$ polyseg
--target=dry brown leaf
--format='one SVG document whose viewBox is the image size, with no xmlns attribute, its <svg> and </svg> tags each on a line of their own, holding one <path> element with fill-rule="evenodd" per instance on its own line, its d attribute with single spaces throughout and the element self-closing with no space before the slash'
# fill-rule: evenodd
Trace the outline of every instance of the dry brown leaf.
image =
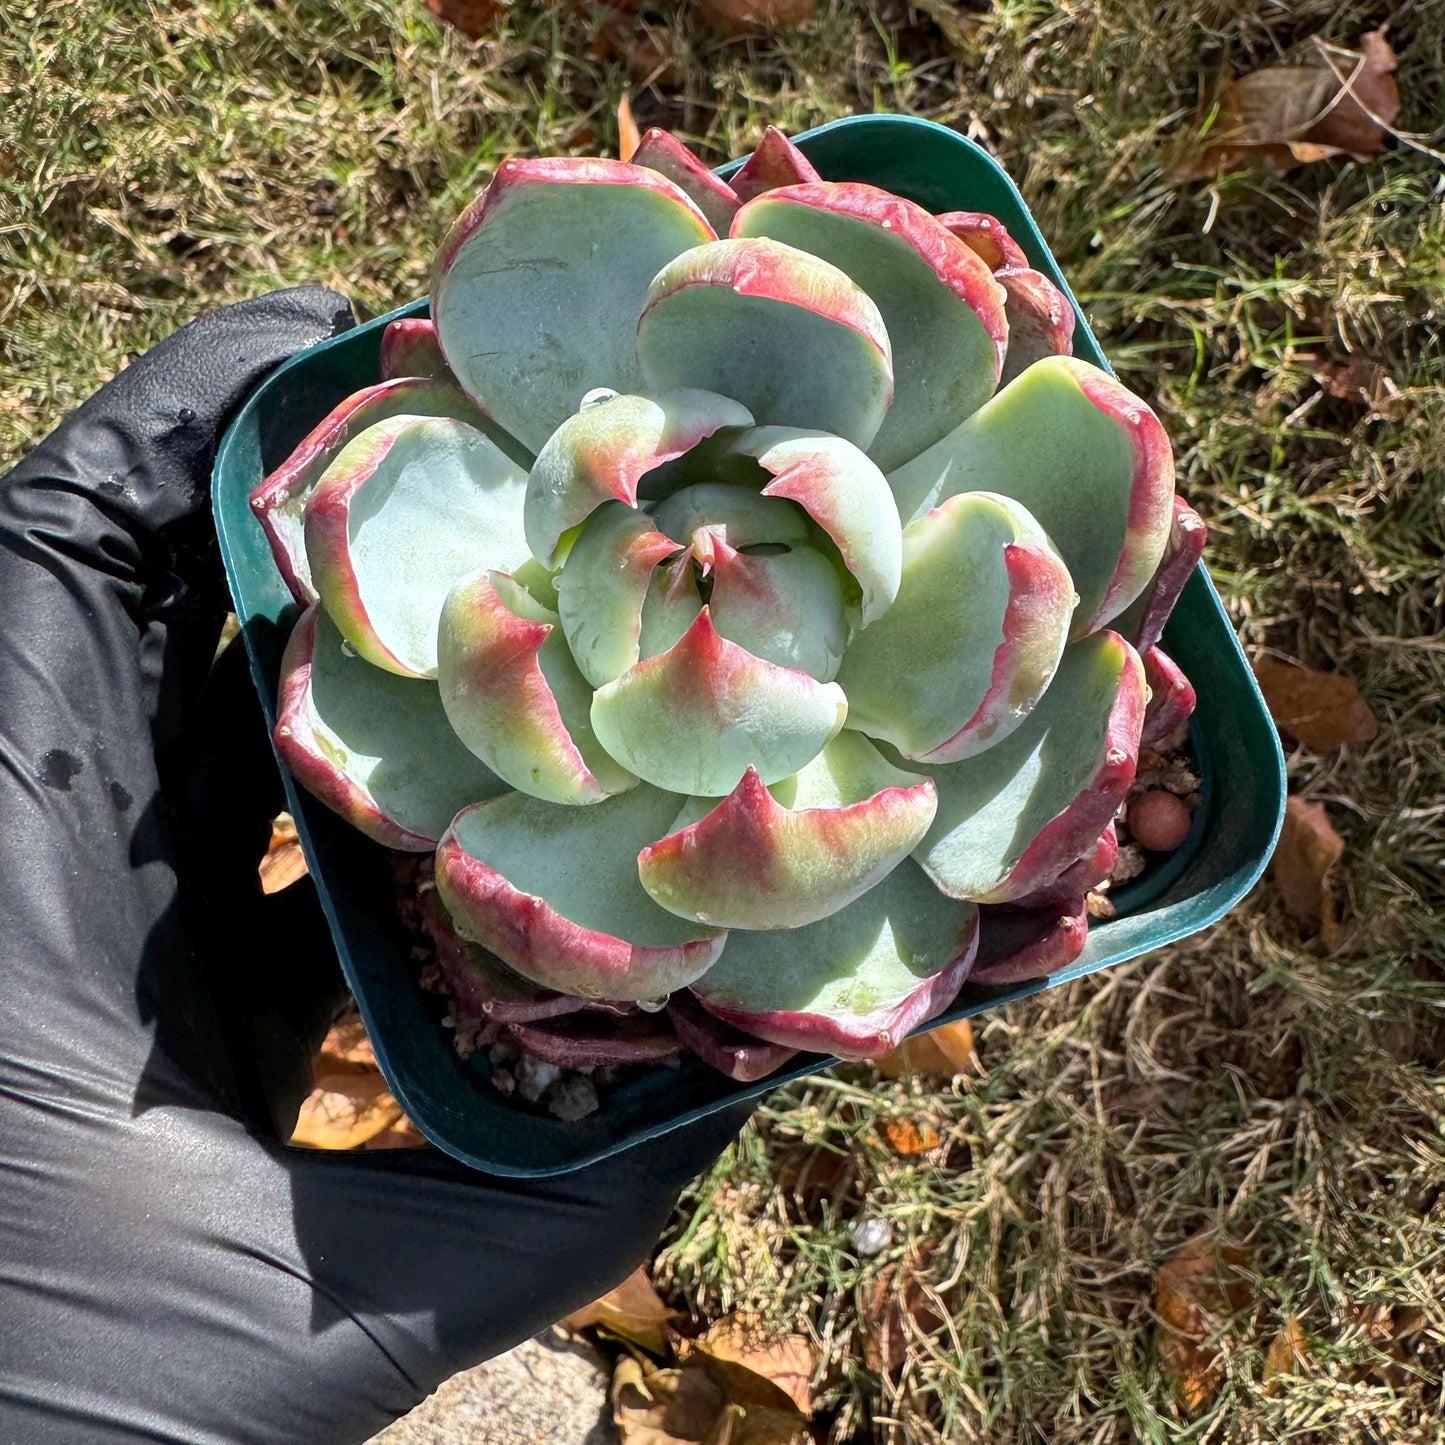
<svg viewBox="0 0 1445 1445">
<path fill-rule="evenodd" d="M 675 1315 L 663 1302 L 654 1289 L 644 1267 L 639 1267 L 620 1284 L 601 1298 L 567 1316 L 561 1323 L 568 1330 L 574 1331 L 595 1327 L 658 1355 L 666 1353 L 666 1330 Z"/>
<path fill-rule="evenodd" d="M 615 1370 L 612 1388 L 614 1415 L 624 1445 L 811 1445 L 806 1418 L 782 1390 L 744 1367 L 714 1358 L 699 1348 L 675 1369 L 657 1369 L 631 1356 L 623 1356 Z"/>
<path fill-rule="evenodd" d="M 1188 1239 L 1160 1269 L 1156 1278 L 1155 1305 L 1162 1326 L 1158 1345 L 1161 1370 L 1183 1404 L 1192 1411 L 1201 1410 L 1213 1399 L 1224 1379 L 1225 1369 L 1220 1346 L 1231 1317 L 1250 1307 L 1254 1289 L 1243 1272 L 1250 1260 L 1245 1249 L 1204 1232 Z"/>
<path fill-rule="evenodd" d="M 1309 1363 L 1310 1353 L 1297 1317 L 1292 1315 L 1270 1344 L 1264 1364 L 1263 1377 L 1267 1395 L 1277 1395 L 1282 1387 L 1279 1377 L 1302 1373 Z"/>
<path fill-rule="evenodd" d="M 880 1275 L 874 1289 L 866 1317 L 862 1322 L 864 1337 L 864 1363 L 877 1373 L 897 1374 L 907 1360 L 911 1337 L 915 1334 L 929 1335 L 947 1322 L 922 1282 L 920 1271 L 926 1266 L 928 1256 L 926 1252 L 916 1264 L 906 1262 L 886 1268 Z"/>
<path fill-rule="evenodd" d="M 282 812 L 274 819 L 267 852 L 258 866 L 263 892 L 267 894 L 277 893 L 307 875 L 308 868 L 298 840 L 294 821 L 289 813 Z"/>
<path fill-rule="evenodd" d="M 1353 679 L 1344 673 L 1319 671 L 1294 662 L 1263 655 L 1255 660 L 1254 672 L 1270 712 L 1281 733 L 1318 752 L 1329 752 L 1347 743 L 1370 742 L 1378 734 L 1378 722 Z"/>
<path fill-rule="evenodd" d="M 824 1201 L 838 1202 L 850 1191 L 857 1179 L 857 1165 L 851 1155 L 820 1147 L 810 1149 L 801 1146 L 785 1154 L 779 1162 L 775 1174 L 776 1187 L 781 1193 L 792 1196 L 808 1211 L 816 1210 Z"/>
<path fill-rule="evenodd" d="M 1391 407 L 1398 409 L 1398 387 L 1381 364 L 1353 356 L 1343 362 L 1306 353 L 1302 358 L 1308 360 L 1312 374 L 1329 395 L 1364 406 Z"/>
<path fill-rule="evenodd" d="M 1335 900 L 1329 874 L 1344 852 L 1344 841 L 1330 823 L 1324 806 L 1293 796 L 1288 798 L 1281 834 L 1268 868 L 1290 916 L 1320 936 L 1328 948 L 1338 943 L 1339 926 Z"/>
<path fill-rule="evenodd" d="M 904 1156 L 916 1155 L 937 1147 L 940 1142 L 938 1130 L 926 1119 L 886 1119 L 881 1123 L 880 1128 L 885 1140 L 894 1153 Z"/>
<path fill-rule="evenodd" d="M 334 1022 L 320 1046 L 317 1057 L 313 1063 L 313 1075 L 317 1078 L 327 1074 L 378 1070 L 374 1049 L 354 1003 Z"/>
<path fill-rule="evenodd" d="M 973 1035 L 971 1025 L 966 1018 L 937 1028 L 907 1040 L 876 1064 L 876 1069 L 882 1077 L 895 1079 L 916 1074 L 934 1074 L 949 1077 L 969 1070 L 973 1063 Z"/>
<path fill-rule="evenodd" d="M 807 1336 L 795 1334 L 769 1338 L 756 1322 L 739 1315 L 729 1315 L 715 1322 L 702 1337 L 691 1343 L 691 1349 L 701 1349 L 714 1358 L 740 1365 L 774 1384 L 787 1395 L 804 1415 L 812 1415 L 811 1381 L 818 1363 L 818 1353 Z"/>
<path fill-rule="evenodd" d="M 698 0 L 697 15 L 706 26 L 726 35 L 737 35 L 756 30 L 791 30 L 808 23 L 816 13 L 816 0 Z"/>
<path fill-rule="evenodd" d="M 1357 52 L 1317 41 L 1303 64 L 1267 67 L 1228 81 L 1220 97 L 1218 115 L 1203 148 L 1184 162 L 1185 172 L 1205 175 L 1258 159 L 1281 174 L 1301 164 L 1346 154 L 1363 163 L 1376 156 L 1400 111 L 1400 97 L 1393 74 L 1398 60 L 1382 29 L 1363 34 Z"/>
<path fill-rule="evenodd" d="M 641 143 L 641 134 L 633 113 L 629 97 L 624 94 L 618 104 L 617 115 L 619 142 L 619 158 L 623 161 L 629 161 Z"/>
<path fill-rule="evenodd" d="M 492 33 L 497 20 L 507 7 L 498 0 L 426 0 L 427 8 L 440 19 L 474 40 Z"/>
<path fill-rule="evenodd" d="M 291 1143 L 329 1150 L 346 1150 L 355 1148 L 396 1125 L 402 1116 L 401 1107 L 387 1089 L 382 1075 L 370 1072 L 348 1072 L 323 1076 L 302 1105 Z"/>
<path fill-rule="evenodd" d="M 392 1126 L 369 1139 L 362 1147 L 368 1151 L 398 1149 L 412 1149 L 430 1147 L 429 1142 L 413 1122 L 403 1114 Z"/>
<path fill-rule="evenodd" d="M 1364 1329 L 1370 1341 L 1386 1358 L 1370 1366 L 1366 1372 L 1366 1378 L 1380 1381 L 1393 1389 L 1403 1388 L 1413 1377 L 1410 1357 L 1413 1352 L 1412 1339 L 1429 1323 L 1425 1311 L 1415 1306 L 1401 1307 L 1384 1301 L 1354 1305 L 1350 1312 L 1353 1322 Z"/>
</svg>

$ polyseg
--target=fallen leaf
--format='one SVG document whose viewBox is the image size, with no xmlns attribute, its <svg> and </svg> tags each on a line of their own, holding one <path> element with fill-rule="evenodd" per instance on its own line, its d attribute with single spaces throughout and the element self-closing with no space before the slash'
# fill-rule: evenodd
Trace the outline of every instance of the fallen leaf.
<svg viewBox="0 0 1445 1445">
<path fill-rule="evenodd" d="M 1369 742 L 1378 734 L 1378 722 L 1353 679 L 1344 673 L 1320 671 L 1270 656 L 1257 657 L 1253 670 L 1269 710 L 1281 733 L 1318 752 L 1329 752 L 1345 744 Z"/>
<path fill-rule="evenodd" d="M 877 1071 L 882 1077 L 895 1079 L 917 1074 L 935 1074 L 949 1077 L 970 1070 L 973 1060 L 973 1035 L 971 1025 L 966 1018 L 908 1039 L 876 1064 Z"/>
<path fill-rule="evenodd" d="M 413 1122 L 403 1114 L 391 1127 L 372 1137 L 362 1146 L 366 1151 L 397 1149 L 410 1149 L 430 1147 L 429 1142 Z"/>
<path fill-rule="evenodd" d="M 479 39 L 493 32 L 495 23 L 507 7 L 496 0 L 426 0 L 427 8 L 442 21 L 452 26 L 470 38 Z"/>
<path fill-rule="evenodd" d="M 1272 1340 L 1266 1354 L 1263 1375 L 1267 1395 L 1277 1395 L 1282 1389 L 1279 1377 L 1301 1373 L 1309 1363 L 1310 1353 L 1297 1317 L 1292 1315 L 1284 1327 Z"/>
<path fill-rule="evenodd" d="M 806 1211 L 814 1211 L 825 1201 L 839 1202 L 850 1192 L 857 1179 L 857 1167 L 853 1156 L 820 1146 L 811 1150 L 800 1147 L 785 1154 L 778 1164 L 775 1174 L 776 1187 L 781 1193 L 793 1196 Z"/>
<path fill-rule="evenodd" d="M 313 1064 L 313 1072 L 316 1078 L 330 1073 L 377 1070 L 377 1062 L 373 1046 L 358 1012 L 353 1003 L 332 1025 L 320 1046 L 317 1057 Z"/>
<path fill-rule="evenodd" d="M 561 1323 L 567 1329 L 574 1332 L 595 1327 L 658 1355 L 665 1354 L 667 1346 L 666 1330 L 676 1315 L 663 1302 L 653 1287 L 644 1267 L 640 1266 L 619 1285 L 602 1297 L 567 1316 Z"/>
<path fill-rule="evenodd" d="M 1415 1375 L 1410 1357 L 1414 1352 L 1413 1338 L 1429 1323 L 1425 1311 L 1415 1306 L 1403 1307 L 1384 1302 L 1358 1304 L 1349 1311 L 1353 1322 L 1364 1330 L 1370 1341 L 1385 1358 L 1371 1365 L 1366 1372 L 1366 1378 L 1376 1380 L 1394 1389 L 1404 1388 Z"/>
<path fill-rule="evenodd" d="M 752 30 L 791 30 L 810 22 L 816 11 L 816 0 L 698 0 L 697 15 L 708 27 L 727 35 L 740 35 Z"/>
<path fill-rule="evenodd" d="M 294 821 L 289 813 L 283 812 L 274 819 L 267 852 L 258 866 L 263 892 L 268 895 L 279 892 L 306 875 L 308 868 L 300 846 Z"/>
<path fill-rule="evenodd" d="M 343 1073 L 323 1076 L 303 1104 L 290 1142 L 326 1150 L 347 1150 L 355 1148 L 394 1126 L 402 1116 L 401 1107 L 387 1089 L 380 1073 Z"/>
<path fill-rule="evenodd" d="M 940 1136 L 936 1128 L 926 1120 L 900 1118 L 884 1120 L 879 1127 L 887 1143 L 894 1153 L 904 1156 L 916 1155 L 937 1147 L 940 1141 Z"/>
<path fill-rule="evenodd" d="M 1338 942 L 1338 916 L 1329 874 L 1344 852 L 1344 841 L 1330 823 L 1324 806 L 1293 796 L 1288 798 L 1280 837 L 1268 867 L 1288 912 L 1296 921 L 1316 932 L 1330 949 Z"/>
<path fill-rule="evenodd" d="M 698 1339 L 690 1343 L 690 1349 L 702 1349 L 713 1358 L 742 1366 L 774 1384 L 787 1395 L 804 1415 L 812 1415 L 811 1381 L 818 1363 L 818 1353 L 807 1336 L 797 1334 L 769 1337 L 756 1322 L 739 1315 L 729 1315 L 717 1321 Z"/>
<path fill-rule="evenodd" d="M 624 94 L 618 104 L 617 115 L 619 142 L 619 158 L 624 161 L 629 161 L 641 143 L 641 134 L 633 114 L 629 97 Z"/>
<path fill-rule="evenodd" d="M 629 1355 L 618 1360 L 611 1391 L 615 1418 L 624 1445 L 810 1445 L 811 1437 L 805 1417 L 782 1390 L 743 1367 L 696 1350 L 678 1368 L 658 1369 Z"/>
<path fill-rule="evenodd" d="M 1245 1249 L 1204 1231 L 1188 1239 L 1160 1269 L 1156 1277 L 1155 1307 L 1162 1326 L 1158 1346 L 1161 1370 L 1183 1404 L 1192 1411 L 1201 1410 L 1212 1400 L 1224 1380 L 1225 1368 L 1220 1345 L 1231 1318 L 1249 1307 L 1253 1299 L 1253 1289 L 1244 1271 L 1250 1261 Z"/>
<path fill-rule="evenodd" d="M 1342 363 L 1329 358 L 1314 356 L 1310 363 L 1311 372 L 1326 392 L 1337 399 L 1351 401 L 1361 405 L 1373 405 L 1382 395 L 1387 399 L 1397 391 L 1383 366 L 1354 356 Z"/>
<path fill-rule="evenodd" d="M 1207 175 L 1257 159 L 1282 174 L 1300 164 L 1346 155 L 1365 163 L 1377 154 L 1400 111 L 1400 97 L 1393 74 L 1398 61 L 1381 28 L 1362 35 L 1356 52 L 1317 40 L 1302 64 L 1265 67 L 1227 82 L 1220 96 L 1216 120 L 1201 149 L 1183 163 L 1185 173 Z"/>
<path fill-rule="evenodd" d="M 878 1374 L 897 1374 L 906 1362 L 911 1341 L 915 1334 L 930 1335 L 947 1321 L 922 1281 L 921 1274 L 929 1256 L 926 1251 L 916 1263 L 905 1262 L 887 1267 L 879 1276 L 862 1323 L 864 1338 L 864 1364 Z"/>
</svg>

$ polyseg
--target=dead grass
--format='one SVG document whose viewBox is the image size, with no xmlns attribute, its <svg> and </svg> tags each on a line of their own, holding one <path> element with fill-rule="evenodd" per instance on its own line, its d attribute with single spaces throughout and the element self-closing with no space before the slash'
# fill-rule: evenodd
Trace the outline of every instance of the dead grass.
<svg viewBox="0 0 1445 1445">
<path fill-rule="evenodd" d="M 427 258 L 448 221 L 507 152 L 610 150 L 616 99 L 630 89 L 640 124 L 672 123 L 716 160 L 747 149 L 768 121 L 796 130 L 854 109 L 904 109 L 941 118 L 990 145 L 1019 180 L 1117 367 L 1162 411 L 1180 457 L 1181 487 L 1213 524 L 1211 564 L 1247 642 L 1352 673 L 1383 723 L 1376 742 L 1326 758 L 1291 757 L 1292 788 L 1324 803 L 1346 840 L 1344 946 L 1325 957 L 1281 914 L 1267 886 L 1210 936 L 990 1015 L 978 1033 L 983 1072 L 947 1088 L 842 1069 L 779 1094 L 674 1220 L 658 1270 L 675 1298 L 702 1312 L 744 1307 L 817 1336 L 825 1352 L 820 1435 L 836 1442 L 1437 1441 L 1445 1437 L 1445 1090 L 1444 1086 L 1445 646 L 1445 216 L 1437 164 L 1402 148 L 1374 161 L 1204 182 L 1173 177 L 1170 148 L 1225 71 L 1268 62 L 1315 33 L 1349 45 L 1363 29 L 1390 21 L 1408 130 L 1428 131 L 1445 111 L 1445 8 L 1267 0 L 1004 0 L 969 8 L 826 0 L 807 31 L 770 40 L 714 41 L 651 10 L 619 42 L 602 11 L 518 2 L 493 41 L 443 34 L 418 0 L 36 0 L 0 10 L 0 457 L 14 457 L 133 354 L 203 308 L 281 284 L 322 279 L 375 312 L 424 291 Z M 1248 1247 L 1254 1300 L 1224 1331 L 1225 1382 L 1215 1401 L 1191 1415 L 1161 1373 L 1153 1280 L 1172 1250 L 1206 1224 Z M 1377 408 L 1329 396 L 1312 376 L 1314 357 L 1377 363 L 1391 388 Z M 876 1319 L 913 1281 L 914 1326 L 897 1369 L 878 1368 Z M 943 1136 L 934 1154 L 898 1159 L 877 1138 L 879 1120 L 926 1116 Z M 1310 1352 L 1298 1375 L 1263 1386 L 1267 1347 L 1297 1315 Z M 892 1245 L 860 1260 L 848 1229 L 865 1216 L 891 1221 Z M 930 11 L 952 17 L 952 45 Z"/>
</svg>

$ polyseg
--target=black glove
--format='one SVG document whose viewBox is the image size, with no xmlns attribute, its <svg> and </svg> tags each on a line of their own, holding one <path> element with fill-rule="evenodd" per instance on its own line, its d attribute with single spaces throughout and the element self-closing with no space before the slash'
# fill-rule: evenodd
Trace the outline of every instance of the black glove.
<svg viewBox="0 0 1445 1445">
<path fill-rule="evenodd" d="M 737 1110 L 568 1177 L 526 1184 L 490 1179 L 428 1151 L 329 1156 L 285 1147 L 314 1050 L 344 989 L 310 881 L 265 899 L 254 872 L 282 791 L 244 666 L 211 664 L 227 603 L 209 519 L 208 481 L 218 433 L 251 387 L 291 352 L 353 324 L 342 297 L 310 287 L 252 301 L 195 321 L 115 378 L 0 482 L 0 1445 L 129 1441 L 349 1443 L 367 1438 L 457 1370 L 508 1348 L 612 1285 L 645 1256 L 683 1184 L 714 1158 L 742 1121 Z"/>
</svg>

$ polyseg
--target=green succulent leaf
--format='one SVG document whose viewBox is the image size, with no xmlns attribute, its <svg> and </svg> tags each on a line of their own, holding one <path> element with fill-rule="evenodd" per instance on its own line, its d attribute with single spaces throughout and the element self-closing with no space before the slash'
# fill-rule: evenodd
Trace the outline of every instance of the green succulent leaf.
<svg viewBox="0 0 1445 1445">
<path fill-rule="evenodd" d="M 370 837 L 388 847 L 409 851 L 430 851 L 461 807 L 508 792 L 507 785 L 464 748 L 448 724 L 435 682 L 403 678 L 377 668 L 353 654 L 319 605 L 312 605 L 297 622 L 283 656 L 278 693 L 277 750 L 294 775 L 314 795 Z"/>
<path fill-rule="evenodd" d="M 1075 314 L 1067 297 L 1042 273 L 1027 267 L 997 271 L 996 278 L 1006 292 L 1005 314 L 1008 324 L 1008 344 L 1000 381 L 1005 386 L 1038 360 L 1048 356 L 1071 354 Z"/>
<path fill-rule="evenodd" d="M 842 582 L 832 562 L 809 546 L 763 555 L 741 553 L 704 533 L 694 545 L 694 553 L 708 566 L 711 585 L 708 609 L 719 635 L 746 648 L 753 655 L 783 667 L 799 670 L 824 683 L 836 676 L 852 629 Z"/>
<path fill-rule="evenodd" d="M 449 593 L 441 613 L 438 644 L 440 694 L 449 720 L 462 742 L 494 771 L 524 793 L 557 803 L 588 804 L 632 787 L 637 780 L 616 763 L 595 737 L 591 721 L 592 689 L 575 664 L 557 617 L 507 575 L 492 571 L 465 578 Z"/>
<path fill-rule="evenodd" d="M 613 501 L 596 510 L 582 527 L 557 580 L 558 613 L 570 650 L 584 677 L 596 688 L 613 680 L 638 661 L 643 610 L 657 565 L 680 552 L 677 543 L 657 528 L 650 516 Z"/>
<path fill-rule="evenodd" d="M 615 499 L 631 507 L 637 501 L 639 484 L 644 475 L 686 454 L 722 429 L 749 426 L 752 415 L 738 403 L 708 391 L 682 389 L 655 397 L 621 395 L 590 405 L 563 422 L 538 455 L 528 480 L 525 513 L 526 538 L 534 556 L 550 566 L 556 561 L 560 541 L 604 503 Z"/>
<path fill-rule="evenodd" d="M 636 860 L 640 850 L 667 832 L 683 800 L 644 785 L 589 808 L 567 808 L 515 793 L 459 812 L 437 850 L 436 886 L 458 932 L 495 953 L 507 966 L 545 988 L 597 999 L 652 999 L 694 981 L 716 960 L 726 936 L 709 927 L 681 919 L 658 906 L 641 887 Z"/>
<path fill-rule="evenodd" d="M 521 526 L 526 474 L 480 431 L 458 420 L 401 416 L 370 427 L 340 452 L 317 484 L 305 509 L 305 542 L 312 578 L 326 611 L 357 651 L 373 664 L 409 676 L 436 676 L 437 625 L 444 599 L 458 579 L 479 567 L 512 568 L 529 556 Z"/>
<path fill-rule="evenodd" d="M 898 592 L 902 563 L 902 529 L 892 492 L 883 474 L 867 455 L 843 438 L 795 428 L 761 427 L 743 432 L 730 442 L 719 458 L 719 469 L 725 469 L 740 459 L 754 463 L 772 478 L 762 489 L 763 498 L 797 503 L 830 539 L 861 593 L 861 625 L 866 626 L 888 609 Z"/>
<path fill-rule="evenodd" d="M 905 757 L 943 762 L 961 759 L 995 745 L 1022 723 L 1050 682 L 1064 647 L 1074 603 L 1073 584 L 1055 549 L 1024 507 L 1006 498 L 980 491 L 957 495 L 915 521 L 903 534 L 902 583 L 893 606 L 853 642 L 838 677 L 849 698 L 851 726 L 894 745 Z"/>
<path fill-rule="evenodd" d="M 935 791 L 930 779 L 892 767 L 861 734 L 845 729 L 795 776 L 767 790 L 752 768 L 724 801 L 697 800 L 679 817 L 677 830 L 642 851 L 638 867 L 644 887 L 659 904 L 684 917 L 729 928 L 778 929 L 801 927 L 838 911 L 885 878 L 921 840 L 935 813 Z"/>
<path fill-rule="evenodd" d="M 1008 902 L 1049 883 L 1097 842 L 1133 780 L 1144 713 L 1145 691 L 1142 663 L 1132 648 L 1113 632 L 1102 632 L 1067 647 L 1049 689 L 1019 728 L 986 752 L 952 764 L 913 766 L 934 779 L 939 793 L 935 821 L 914 855 L 940 889 L 951 896 L 986 902 Z"/>
<path fill-rule="evenodd" d="M 750 765 L 757 768 L 765 785 L 780 781 L 805 766 L 842 727 L 848 710 L 844 693 L 835 683 L 819 683 L 805 673 L 764 661 L 718 635 L 705 606 L 691 627 L 671 650 L 643 661 L 595 693 L 591 716 L 596 736 L 612 757 L 643 780 L 676 793 L 721 796 L 733 790 Z"/>
<path fill-rule="evenodd" d="M 816 257 L 769 239 L 724 240 L 691 249 L 663 268 L 650 285 L 637 333 L 638 357 L 651 391 L 698 387 L 735 398 L 749 409 L 758 423 L 812 428 L 833 433 L 866 448 L 880 427 L 892 396 L 893 377 L 889 339 L 875 303 L 841 271 Z"/>
<path fill-rule="evenodd" d="M 803 1050 L 832 1053 L 845 1058 L 877 1058 L 890 1051 L 915 1027 L 943 1010 L 953 1000 L 968 971 L 977 939 L 978 911 L 975 905 L 942 896 L 914 863 L 905 861 L 857 900 L 820 921 L 790 931 L 731 932 L 722 957 L 692 990 L 708 1012 L 765 1040 Z"/>
<path fill-rule="evenodd" d="M 642 390 L 633 336 L 652 277 L 676 256 L 714 238 L 714 232 L 690 200 L 668 180 L 642 166 L 601 159 L 547 158 L 505 161 L 483 195 L 457 221 L 440 252 L 433 274 L 432 313 L 444 355 L 463 389 L 535 454 L 592 389 L 604 386 L 625 394 Z"/>
<path fill-rule="evenodd" d="M 376 423 L 400 415 L 452 417 L 489 432 L 496 441 L 500 437 L 479 409 L 454 386 L 423 378 L 409 377 L 385 381 L 357 392 L 339 405 L 303 439 L 282 465 L 268 475 L 251 495 L 250 504 L 266 535 L 281 574 L 296 601 L 305 607 L 317 599 L 305 551 L 304 508 L 321 476 L 347 445 Z"/>
<path fill-rule="evenodd" d="M 895 391 L 892 406 L 867 449 L 885 471 L 895 468 L 950 432 L 990 396 L 998 382 L 1007 334 L 1003 293 L 982 260 L 921 207 L 877 188 L 860 183 L 819 181 L 768 192 L 742 206 L 732 225 L 733 237 L 768 237 L 827 260 L 848 275 L 876 302 L 892 345 Z"/>
<path fill-rule="evenodd" d="M 397 318 L 388 324 L 382 334 L 379 357 L 380 372 L 384 379 L 403 378 L 428 378 L 455 387 L 455 381 L 442 354 L 434 324 L 428 317 Z"/>
<path fill-rule="evenodd" d="M 717 482 L 704 482 L 680 489 L 660 502 L 652 515 L 658 528 L 682 546 L 690 545 L 695 534 L 704 528 L 735 550 L 766 544 L 794 546 L 811 539 L 806 515 L 788 499 L 763 497 L 754 487 Z"/>
<path fill-rule="evenodd" d="M 1111 377 L 1080 359 L 1054 356 L 1037 362 L 947 437 L 889 476 L 903 518 L 911 521 L 950 496 L 982 488 L 1008 496 L 1026 506 L 1059 549 L 1080 599 L 1075 615 L 1074 636 L 1086 635 L 1120 614 L 1147 585 L 1163 554 L 1171 521 L 1174 475 L 1171 449 L 1162 427 L 1147 405 Z"/>
<path fill-rule="evenodd" d="M 653 127 L 644 134 L 637 148 L 629 158 L 631 164 L 644 166 L 667 178 L 692 200 L 719 236 L 725 235 L 740 204 L 739 198 L 730 185 L 705 166 L 688 147 L 669 132 Z"/>
</svg>

